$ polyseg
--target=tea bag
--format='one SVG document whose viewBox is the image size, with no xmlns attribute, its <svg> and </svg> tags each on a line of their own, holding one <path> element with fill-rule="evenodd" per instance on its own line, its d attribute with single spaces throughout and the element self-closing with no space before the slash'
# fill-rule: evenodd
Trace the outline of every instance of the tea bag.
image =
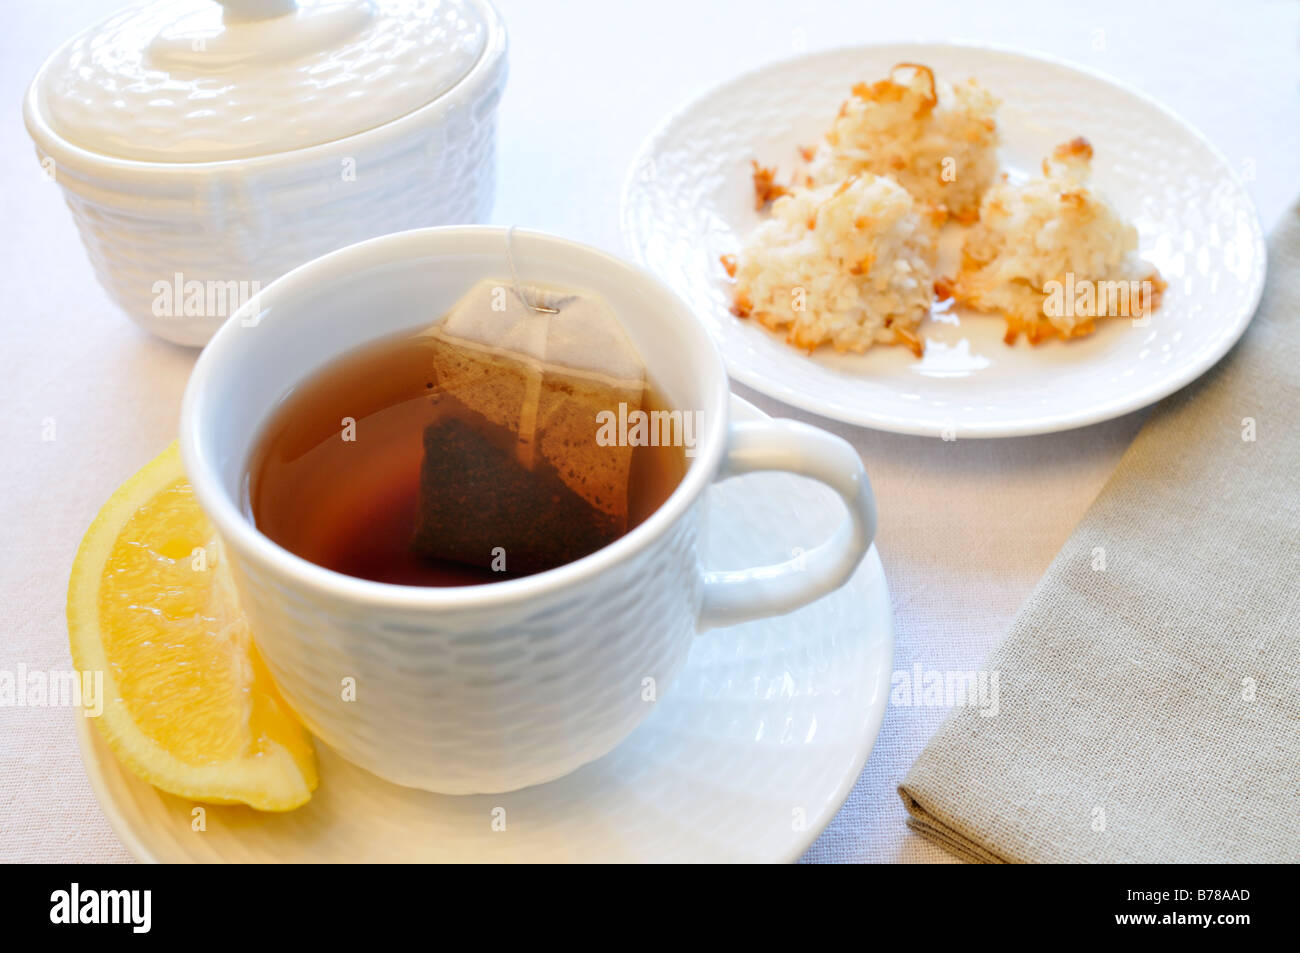
<svg viewBox="0 0 1300 953">
<path fill-rule="evenodd" d="M 629 414 L 642 408 L 647 380 L 641 359 L 606 300 L 588 291 L 487 279 L 470 288 L 441 322 L 421 336 L 430 349 L 437 419 L 426 427 L 414 546 L 424 556 L 514 572 L 535 572 L 571 561 L 600 548 L 626 532 L 633 447 L 600 439 L 602 413 Z"/>
</svg>

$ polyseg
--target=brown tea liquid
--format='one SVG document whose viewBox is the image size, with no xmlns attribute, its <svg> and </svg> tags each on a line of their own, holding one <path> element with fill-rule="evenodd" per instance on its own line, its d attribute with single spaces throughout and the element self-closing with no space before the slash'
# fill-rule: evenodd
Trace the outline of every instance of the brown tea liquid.
<svg viewBox="0 0 1300 953">
<path fill-rule="evenodd" d="M 407 585 L 454 586 L 489 583 L 547 569 L 593 550 L 642 522 L 667 499 L 684 475 L 688 461 L 683 445 L 637 446 L 631 451 L 625 527 L 558 540 L 585 524 L 586 514 L 543 461 L 520 471 L 511 452 L 518 436 L 484 420 L 441 390 L 431 357 L 434 346 L 426 337 L 404 335 L 375 343 L 342 358 L 296 388 L 276 410 L 255 445 L 248 469 L 248 507 L 258 529 L 284 548 L 318 565 L 360 578 Z M 642 400 L 642 411 L 669 410 L 650 387 Z M 442 537 L 457 558 L 430 557 Z M 496 559 L 503 523 L 511 529 L 509 543 Z M 597 422 L 591 415 L 592 446 L 582 452 L 595 453 Z"/>
</svg>

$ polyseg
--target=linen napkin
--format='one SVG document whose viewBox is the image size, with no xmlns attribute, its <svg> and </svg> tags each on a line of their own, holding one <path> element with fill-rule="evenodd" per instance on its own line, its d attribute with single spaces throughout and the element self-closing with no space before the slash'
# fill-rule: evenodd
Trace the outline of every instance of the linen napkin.
<svg viewBox="0 0 1300 953">
<path fill-rule="evenodd" d="M 967 860 L 987 862 L 1300 862 L 1300 210 L 1293 210 L 1275 231 L 1270 251 L 1270 280 L 1260 309 L 1241 341 L 1217 367 L 1155 409 L 1114 473 L 986 663 L 987 683 L 997 685 L 996 705 L 958 707 L 923 750 L 899 789 L 914 829 Z"/>
</svg>

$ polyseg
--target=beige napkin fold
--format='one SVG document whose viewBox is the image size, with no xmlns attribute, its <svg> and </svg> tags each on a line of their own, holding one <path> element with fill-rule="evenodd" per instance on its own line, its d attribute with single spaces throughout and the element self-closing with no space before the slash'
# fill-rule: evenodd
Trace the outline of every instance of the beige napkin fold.
<svg viewBox="0 0 1300 953">
<path fill-rule="evenodd" d="M 1261 308 L 1240 343 L 1214 370 L 1156 407 L 1110 479 L 984 666 L 997 677 L 996 715 L 985 716 L 978 707 L 957 707 L 919 756 L 900 788 L 912 828 L 969 861 L 993 862 L 1300 862 L 1300 210 L 1293 210 L 1272 236 L 1269 283 Z"/>
</svg>

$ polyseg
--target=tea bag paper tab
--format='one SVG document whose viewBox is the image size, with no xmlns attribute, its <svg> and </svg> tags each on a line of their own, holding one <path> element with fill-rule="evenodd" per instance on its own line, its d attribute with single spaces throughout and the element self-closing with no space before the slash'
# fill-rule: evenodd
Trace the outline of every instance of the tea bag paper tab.
<svg viewBox="0 0 1300 953">
<path fill-rule="evenodd" d="M 522 301 L 512 281 L 487 279 L 470 288 L 441 322 L 425 333 L 436 378 L 436 397 L 454 409 L 427 429 L 415 547 L 432 556 L 489 565 L 495 548 L 504 549 L 509 570 L 534 571 L 579 558 L 626 532 L 632 446 L 602 446 L 598 441 L 600 413 L 641 410 L 646 388 L 645 366 L 612 309 L 602 297 L 582 290 L 535 285 L 521 286 Z M 452 455 L 464 456 L 477 441 L 482 450 L 458 477 Z M 457 521 L 476 526 L 476 540 L 458 539 Z M 510 470 L 492 479 L 490 464 Z M 457 409 L 469 413 L 453 424 Z"/>
</svg>

